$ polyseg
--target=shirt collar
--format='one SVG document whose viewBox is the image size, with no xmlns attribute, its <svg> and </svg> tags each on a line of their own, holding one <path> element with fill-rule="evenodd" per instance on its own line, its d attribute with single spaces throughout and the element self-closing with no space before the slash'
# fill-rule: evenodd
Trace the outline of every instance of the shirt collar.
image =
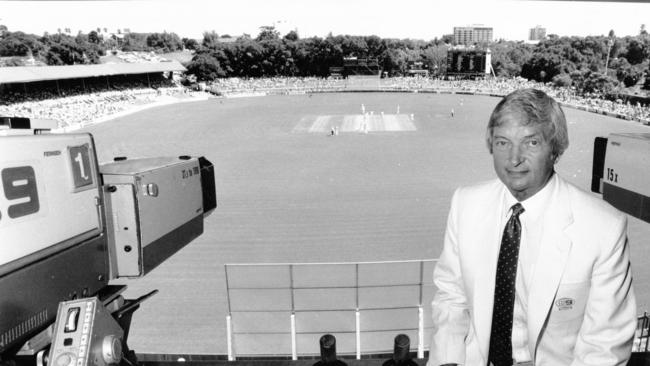
<svg viewBox="0 0 650 366">
<path fill-rule="evenodd" d="M 525 210 L 523 214 L 527 220 L 536 221 L 542 214 L 546 205 L 549 201 L 553 191 L 554 191 L 557 184 L 557 175 L 554 171 L 551 177 L 545 186 L 537 193 L 525 200 L 520 202 L 512 195 L 508 189 L 504 190 L 506 191 L 504 198 L 504 212 L 506 216 L 510 214 L 512 206 L 517 203 L 521 203 Z"/>
</svg>

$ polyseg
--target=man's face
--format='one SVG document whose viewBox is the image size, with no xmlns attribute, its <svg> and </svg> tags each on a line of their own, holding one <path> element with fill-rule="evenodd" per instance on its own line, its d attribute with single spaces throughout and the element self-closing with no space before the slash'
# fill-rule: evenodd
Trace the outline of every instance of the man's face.
<svg viewBox="0 0 650 366">
<path fill-rule="evenodd" d="M 492 150 L 494 166 L 497 175 L 513 195 L 520 201 L 527 199 L 542 189 L 548 181 L 553 171 L 554 160 L 549 142 L 545 140 L 541 126 L 537 125 L 524 126 L 519 123 L 519 116 L 505 116 L 501 125 L 493 129 Z"/>
</svg>

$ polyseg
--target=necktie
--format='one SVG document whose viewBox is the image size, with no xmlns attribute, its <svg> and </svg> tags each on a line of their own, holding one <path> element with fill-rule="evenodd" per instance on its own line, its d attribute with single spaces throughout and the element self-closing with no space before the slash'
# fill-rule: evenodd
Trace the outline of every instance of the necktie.
<svg viewBox="0 0 650 366">
<path fill-rule="evenodd" d="M 518 203 L 512 206 L 512 214 L 505 226 L 498 258 L 495 285 L 493 312 L 489 353 L 489 361 L 495 366 L 513 366 L 512 349 L 512 332 L 515 291 L 515 284 L 521 232 L 521 225 L 518 217 L 524 210 L 522 204 Z"/>
</svg>

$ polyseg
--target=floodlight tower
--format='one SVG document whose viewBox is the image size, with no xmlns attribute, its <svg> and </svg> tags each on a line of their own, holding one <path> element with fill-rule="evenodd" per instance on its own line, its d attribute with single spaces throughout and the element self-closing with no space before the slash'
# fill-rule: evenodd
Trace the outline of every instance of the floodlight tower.
<svg viewBox="0 0 650 366">
<path fill-rule="evenodd" d="M 605 66 L 604 75 L 607 75 L 608 64 L 610 56 L 611 49 L 613 45 L 614 41 L 610 38 L 609 38 L 607 43 L 608 45 L 608 49 Z"/>
</svg>

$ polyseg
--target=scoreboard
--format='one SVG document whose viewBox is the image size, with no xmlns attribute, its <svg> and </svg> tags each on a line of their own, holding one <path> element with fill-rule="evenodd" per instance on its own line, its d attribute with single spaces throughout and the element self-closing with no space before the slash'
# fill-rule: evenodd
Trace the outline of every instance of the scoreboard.
<svg viewBox="0 0 650 366">
<path fill-rule="evenodd" d="M 482 76 L 489 73 L 490 61 L 491 63 L 489 52 L 484 50 L 457 50 L 449 49 L 447 55 L 447 75 L 468 76 Z"/>
</svg>

